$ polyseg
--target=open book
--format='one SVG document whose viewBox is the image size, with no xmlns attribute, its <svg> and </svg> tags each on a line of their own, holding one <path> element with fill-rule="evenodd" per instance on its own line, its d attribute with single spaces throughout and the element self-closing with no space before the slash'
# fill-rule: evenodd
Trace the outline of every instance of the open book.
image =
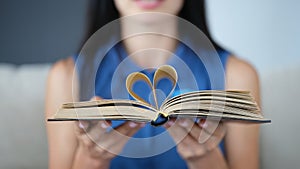
<svg viewBox="0 0 300 169">
<path fill-rule="evenodd" d="M 152 125 L 156 126 L 161 125 L 168 121 L 169 118 L 201 118 L 226 121 L 233 121 L 257 123 L 268 123 L 272 120 L 265 119 L 262 115 L 259 108 L 254 99 L 248 91 L 233 91 L 211 90 L 195 91 L 182 94 L 169 98 L 176 86 L 177 80 L 177 71 L 172 67 L 167 65 L 163 65 L 156 70 L 153 79 L 153 83 L 145 74 L 138 72 L 131 73 L 127 78 L 126 83 L 127 92 L 136 100 L 102 100 L 81 102 L 67 103 L 63 104 L 53 118 L 48 119 L 48 121 L 84 120 L 128 120 L 144 122 L 151 122 Z M 154 95 L 155 106 L 150 104 L 134 92 L 133 86 L 137 81 L 142 81 L 149 85 Z M 156 97 L 155 90 L 158 82 L 163 79 L 168 79 L 172 84 L 172 90 L 162 104 L 159 106 Z"/>
</svg>

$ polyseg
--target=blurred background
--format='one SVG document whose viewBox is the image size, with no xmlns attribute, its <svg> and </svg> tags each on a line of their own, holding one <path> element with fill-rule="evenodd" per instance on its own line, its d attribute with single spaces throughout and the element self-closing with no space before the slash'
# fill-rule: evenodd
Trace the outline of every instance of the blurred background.
<svg viewBox="0 0 300 169">
<path fill-rule="evenodd" d="M 0 19 L 1 23 L 0 32 L 0 111 L 2 116 L 0 120 L 0 168 L 47 168 L 47 146 L 43 115 L 44 103 L 44 93 L 47 74 L 52 63 L 58 60 L 75 54 L 84 33 L 87 1 L 81 0 L 28 0 L 24 1 L 18 0 L 0 0 Z M 281 1 L 277 0 L 254 0 L 250 1 L 232 0 L 223 1 L 219 0 L 207 0 L 207 10 L 210 30 L 215 40 L 227 49 L 236 55 L 247 60 L 257 68 L 261 80 L 262 96 L 262 108 L 266 117 L 272 119 L 272 124 L 262 125 L 261 138 L 261 168 L 272 169 L 284 169 L 300 168 L 300 147 L 300 137 L 297 130 L 300 126 L 298 121 L 300 114 L 298 109 L 300 92 L 300 57 L 299 53 L 300 45 L 300 1 L 294 0 Z"/>
</svg>

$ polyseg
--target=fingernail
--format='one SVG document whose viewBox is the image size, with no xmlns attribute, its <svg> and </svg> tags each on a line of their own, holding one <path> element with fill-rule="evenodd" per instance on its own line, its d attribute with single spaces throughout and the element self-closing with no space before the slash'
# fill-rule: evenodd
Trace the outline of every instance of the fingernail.
<svg viewBox="0 0 300 169">
<path fill-rule="evenodd" d="M 171 120 L 166 123 L 170 126 L 174 124 L 174 121 Z"/>
<path fill-rule="evenodd" d="M 132 128 L 138 127 L 137 126 L 138 124 L 134 122 L 129 122 L 129 126 Z"/>
<path fill-rule="evenodd" d="M 95 101 L 102 99 L 101 98 L 97 96 L 95 96 L 90 100 Z"/>
<path fill-rule="evenodd" d="M 102 122 L 100 125 L 101 127 L 105 129 L 109 127 L 108 126 L 105 122 Z"/>
<path fill-rule="evenodd" d="M 80 122 L 79 123 L 79 128 L 84 129 L 84 125 Z"/>
<path fill-rule="evenodd" d="M 203 128 L 207 128 L 208 125 L 205 119 L 201 119 L 199 125 Z"/>
<path fill-rule="evenodd" d="M 188 124 L 187 120 L 180 120 L 179 125 L 183 127 L 188 127 L 189 123 Z"/>
<path fill-rule="evenodd" d="M 86 129 L 88 126 L 89 125 L 83 122 L 79 122 L 79 128 L 84 129 Z"/>
</svg>

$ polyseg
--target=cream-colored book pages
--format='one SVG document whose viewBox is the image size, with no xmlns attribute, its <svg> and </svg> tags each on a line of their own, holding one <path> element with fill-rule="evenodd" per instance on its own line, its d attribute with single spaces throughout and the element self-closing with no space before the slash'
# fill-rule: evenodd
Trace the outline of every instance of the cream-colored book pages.
<svg viewBox="0 0 300 169">
<path fill-rule="evenodd" d="M 150 80 L 145 74 L 138 72 L 131 73 L 127 78 L 126 81 L 126 87 L 129 94 L 135 99 L 141 102 L 146 103 L 148 103 L 137 94 L 133 91 L 133 85 L 138 81 L 142 81 L 146 83 L 152 91 L 152 92 L 154 96 L 155 105 L 156 109 L 159 109 L 157 99 L 155 90 L 159 81 L 164 78 L 166 78 L 170 80 L 172 84 L 172 88 L 166 99 L 170 97 L 174 90 L 175 89 L 178 78 L 176 70 L 172 67 L 168 65 L 163 65 L 156 70 L 153 77 L 153 81 L 151 82 Z"/>
<path fill-rule="evenodd" d="M 225 96 L 237 98 L 246 99 L 251 98 L 250 92 L 249 91 L 245 91 L 235 90 L 237 91 L 231 90 L 202 90 L 198 91 L 194 91 L 188 92 L 181 94 L 182 97 L 198 95 L 208 95 Z"/>
<path fill-rule="evenodd" d="M 125 118 L 122 116 L 114 116 L 109 118 L 107 117 L 79 117 L 72 119 L 74 118 L 62 118 L 48 119 L 48 121 L 72 121 L 89 120 L 117 120 L 117 121 L 120 120 L 130 121 L 139 122 L 151 122 L 151 120 L 149 119 L 144 119 L 136 117 L 129 117 Z"/>
<path fill-rule="evenodd" d="M 103 100 L 90 101 L 80 102 L 66 103 L 62 105 L 62 108 L 66 109 L 71 108 L 75 108 L 92 107 L 98 107 L 110 105 L 117 105 L 115 106 L 121 105 L 136 106 L 140 106 L 145 107 L 154 111 L 156 111 L 156 109 L 152 106 L 150 104 L 138 101 L 132 100 L 107 100 L 103 99 Z"/>
<path fill-rule="evenodd" d="M 187 112 L 183 111 L 173 112 L 171 116 L 170 114 L 171 119 L 173 117 L 190 118 L 208 118 L 212 120 L 214 119 L 223 121 L 234 120 L 246 122 L 256 122 L 261 123 L 270 122 L 270 120 L 268 119 L 260 118 L 256 117 L 252 117 L 237 115 L 232 114 L 216 113 L 210 113 L 198 111 L 197 112 L 189 111 Z"/>
<path fill-rule="evenodd" d="M 222 101 L 224 100 L 228 100 L 245 103 L 247 104 L 251 104 L 255 103 L 254 99 L 253 98 L 248 92 L 242 92 L 243 91 L 237 92 L 219 91 L 210 92 L 204 91 L 195 91 L 193 92 L 185 93 L 174 97 L 170 99 L 166 100 L 162 103 L 162 107 L 173 103 L 174 102 L 178 101 L 192 98 L 207 99 L 212 99 L 216 100 L 217 99 Z"/>
<path fill-rule="evenodd" d="M 109 119 L 119 119 L 117 118 L 125 119 L 129 119 L 127 118 L 134 119 L 142 119 L 140 120 L 146 119 L 149 121 L 155 118 L 156 118 L 157 114 L 156 112 L 151 110 L 139 107 L 129 106 L 107 106 L 103 107 L 94 107 L 74 108 L 62 108 L 55 114 L 54 118 L 57 119 L 68 119 L 66 118 L 73 119 L 78 119 L 82 118 L 86 119 L 88 118 Z"/>
<path fill-rule="evenodd" d="M 191 103 L 199 105 L 203 104 L 206 104 L 222 106 L 237 108 L 245 110 L 254 111 L 255 111 L 259 110 L 257 106 L 255 105 L 250 105 L 241 103 L 231 102 L 227 101 L 227 102 L 216 100 L 209 100 L 189 99 L 191 100 L 179 101 L 178 101 L 164 107 L 162 107 L 161 111 L 163 111 L 168 108 L 173 106 L 174 105 L 181 104 L 189 102 L 193 102 Z"/>
<path fill-rule="evenodd" d="M 161 110 L 164 110 L 171 106 L 182 103 L 194 101 L 202 101 L 200 100 L 207 101 L 211 101 L 213 103 L 215 101 L 219 103 L 223 102 L 225 105 L 225 102 L 234 103 L 247 106 L 257 107 L 256 103 L 252 101 L 244 100 L 237 99 L 228 97 L 224 97 L 212 96 L 214 97 L 208 96 L 193 96 L 195 97 L 191 97 L 175 100 L 177 101 L 171 102 L 170 102 L 161 106 Z"/>
<path fill-rule="evenodd" d="M 69 118 L 71 117 L 65 118 L 49 118 L 48 121 L 71 121 L 88 120 L 124 120 L 128 121 L 145 122 L 149 122 L 152 120 L 145 118 L 145 119 L 138 117 L 131 116 L 126 118 L 123 116 L 113 116 L 109 117 L 83 117 Z"/>
<path fill-rule="evenodd" d="M 197 112 L 197 110 L 209 112 L 209 111 L 214 112 L 228 113 L 238 115 L 240 115 L 252 117 L 257 117 L 262 118 L 262 116 L 259 112 L 258 110 L 254 111 L 250 111 L 237 108 L 230 107 L 226 106 L 215 105 L 209 104 L 195 104 L 195 102 L 185 102 L 187 103 L 182 103 L 174 105 L 164 110 L 166 113 L 167 111 L 170 116 L 173 112 L 183 110 L 189 110 Z"/>
</svg>

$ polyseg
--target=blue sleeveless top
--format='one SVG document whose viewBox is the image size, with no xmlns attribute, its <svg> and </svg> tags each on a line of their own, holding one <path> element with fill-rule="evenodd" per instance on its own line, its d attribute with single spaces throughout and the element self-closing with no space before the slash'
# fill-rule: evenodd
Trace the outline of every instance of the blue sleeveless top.
<svg viewBox="0 0 300 169">
<path fill-rule="evenodd" d="M 169 136 L 164 127 L 154 127 L 149 124 L 139 130 L 128 142 L 121 153 L 111 161 L 110 169 L 130 169 L 147 168 L 182 169 L 187 168 L 185 161 L 177 154 L 176 146 L 171 137 Z M 110 98 L 126 99 L 130 98 L 125 88 L 125 82 L 127 75 L 135 71 L 141 71 L 148 76 L 151 82 L 155 71 L 143 70 L 127 57 L 126 49 L 122 46 L 122 42 L 118 44 L 111 48 L 99 64 L 95 79 L 95 95 L 99 96 L 105 99 L 112 99 Z M 172 57 L 168 60 L 167 64 L 171 65 L 177 70 L 178 76 L 178 83 L 172 96 L 188 91 L 195 90 L 224 89 L 224 84 L 225 80 L 224 73 L 214 74 L 213 75 L 207 71 L 208 67 L 213 68 L 214 64 L 206 61 L 206 64 L 188 47 L 180 42 Z M 141 85 L 134 89 L 138 95 L 149 102 L 149 92 L 151 91 Z M 229 53 L 225 51 L 218 51 L 219 62 L 224 72 L 226 63 L 229 56 Z M 168 82 L 161 81 L 157 87 L 163 91 L 169 91 Z M 112 121 L 112 126 L 115 127 L 123 123 L 123 121 Z M 223 153 L 225 153 L 224 146 L 224 142 L 222 141 L 219 146 Z M 213 77 L 215 83 L 219 84 L 212 86 L 211 83 Z"/>
</svg>

